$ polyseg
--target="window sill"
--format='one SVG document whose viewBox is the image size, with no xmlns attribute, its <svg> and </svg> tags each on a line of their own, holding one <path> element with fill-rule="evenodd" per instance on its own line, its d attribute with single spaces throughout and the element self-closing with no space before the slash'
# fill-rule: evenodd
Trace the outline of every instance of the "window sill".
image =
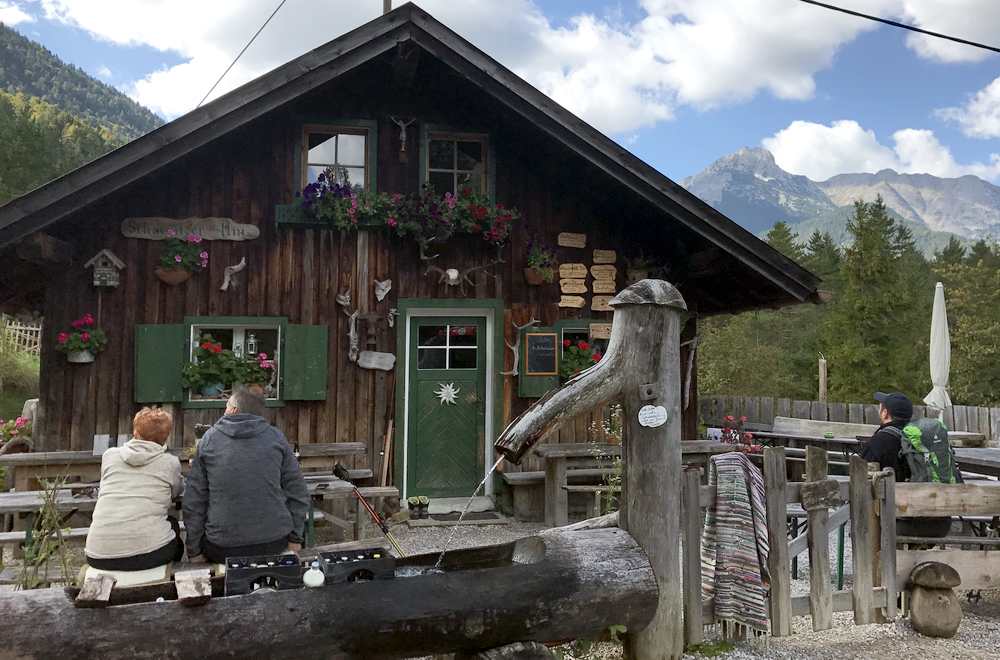
<svg viewBox="0 0 1000 660">
<path fill-rule="evenodd" d="M 337 229 L 325 222 L 316 219 L 308 213 L 297 203 L 292 204 L 280 204 L 275 206 L 275 222 L 277 227 L 293 227 L 327 229 Z M 386 224 L 368 224 L 362 223 L 355 226 L 356 230 L 379 231 L 386 229 Z"/>
<path fill-rule="evenodd" d="M 181 403 L 182 409 L 217 409 L 224 410 L 228 400 L 222 399 L 217 400 L 186 400 Z M 284 401 L 279 399 L 268 399 L 265 403 L 266 408 L 280 408 L 286 405 Z"/>
</svg>

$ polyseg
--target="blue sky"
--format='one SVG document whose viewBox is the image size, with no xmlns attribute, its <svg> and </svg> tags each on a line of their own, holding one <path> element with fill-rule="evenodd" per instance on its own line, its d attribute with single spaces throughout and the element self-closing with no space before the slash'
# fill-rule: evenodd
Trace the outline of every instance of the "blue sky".
<svg viewBox="0 0 1000 660">
<path fill-rule="evenodd" d="M 846 171 L 874 171 L 883 167 L 951 176 L 972 173 L 1000 183 L 1000 68 L 1000 57 L 966 47 L 931 43 L 895 29 L 837 15 L 790 0 L 464 0 L 422 0 L 422 7 L 670 176 L 680 180 L 742 146 L 768 146 L 784 168 L 819 180 Z M 270 0 L 171 0 L 0 0 L 0 18 L 75 65 L 124 91 L 169 119 L 189 110 L 275 4 Z M 381 5 L 377 0 L 290 0 L 219 90 L 225 91 L 377 15 Z M 972 39 L 1000 42 L 1000 1 L 980 0 L 843 0 L 842 4 Z M 947 4 L 962 4 L 961 11 L 941 12 Z M 310 20 L 303 21 L 303 7 L 310 7 Z"/>
</svg>

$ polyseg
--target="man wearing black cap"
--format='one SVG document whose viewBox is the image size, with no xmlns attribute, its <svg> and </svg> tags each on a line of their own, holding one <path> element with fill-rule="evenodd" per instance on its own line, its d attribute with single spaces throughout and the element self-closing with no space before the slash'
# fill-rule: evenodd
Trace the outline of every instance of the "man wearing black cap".
<svg viewBox="0 0 1000 660">
<path fill-rule="evenodd" d="M 913 415 L 913 405 L 906 395 L 897 392 L 889 393 L 875 392 L 875 400 L 879 402 L 879 413 L 881 424 L 861 453 L 862 457 L 869 462 L 877 462 L 881 468 L 895 468 L 897 481 L 906 481 L 909 477 L 909 469 L 900 454 L 901 447 L 902 431 Z M 886 430 L 889 426 L 897 428 L 899 432 Z"/>
</svg>

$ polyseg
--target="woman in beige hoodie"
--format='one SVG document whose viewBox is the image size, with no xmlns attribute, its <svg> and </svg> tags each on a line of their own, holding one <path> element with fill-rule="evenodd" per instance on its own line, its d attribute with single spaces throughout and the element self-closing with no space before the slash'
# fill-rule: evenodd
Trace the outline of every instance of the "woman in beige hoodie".
<svg viewBox="0 0 1000 660">
<path fill-rule="evenodd" d="M 144 408 L 133 419 L 133 437 L 121 447 L 108 449 L 102 456 L 100 489 L 92 523 L 88 533 L 85 550 L 88 564 L 96 569 L 130 571 L 144 570 L 181 560 L 184 549 L 176 519 L 167 516 L 174 500 L 183 490 L 179 458 L 165 452 L 164 444 L 172 431 L 172 417 L 165 410 Z"/>
</svg>

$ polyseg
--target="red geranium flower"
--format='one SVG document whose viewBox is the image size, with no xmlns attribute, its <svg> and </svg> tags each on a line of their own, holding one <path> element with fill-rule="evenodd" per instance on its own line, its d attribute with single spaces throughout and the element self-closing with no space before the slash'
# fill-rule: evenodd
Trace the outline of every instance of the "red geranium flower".
<svg viewBox="0 0 1000 660">
<path fill-rule="evenodd" d="M 602 359 L 603 355 L 599 352 L 595 352 L 592 356 L 592 361 L 596 363 L 597 362 L 598 362 Z"/>
<path fill-rule="evenodd" d="M 200 344 L 200 348 L 204 350 L 212 350 L 212 343 L 207 341 L 205 341 Z"/>
<path fill-rule="evenodd" d="M 584 341 L 580 341 L 577 345 L 579 349 L 584 351 L 589 350 L 590 346 L 588 342 Z"/>
<path fill-rule="evenodd" d="M 85 331 L 81 333 L 81 340 L 86 343 L 90 341 L 90 333 Z"/>
<path fill-rule="evenodd" d="M 572 344 L 571 340 L 567 339 L 563 339 L 563 347 L 565 348 L 569 348 Z"/>
<path fill-rule="evenodd" d="M 65 332 L 60 332 L 57 336 L 57 342 L 60 344 L 66 344 L 69 338 L 69 334 Z"/>
</svg>

